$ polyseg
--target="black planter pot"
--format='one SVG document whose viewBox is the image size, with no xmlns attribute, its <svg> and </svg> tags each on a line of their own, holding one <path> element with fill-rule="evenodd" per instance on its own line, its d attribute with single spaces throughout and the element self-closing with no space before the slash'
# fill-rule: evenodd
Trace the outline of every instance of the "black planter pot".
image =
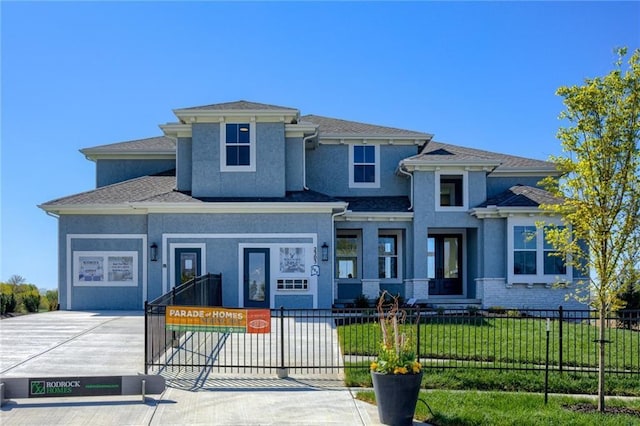
<svg viewBox="0 0 640 426">
<path fill-rule="evenodd" d="M 422 371 L 418 374 L 383 374 L 375 372 L 371 372 L 373 384 L 380 422 L 387 425 L 399 426 L 408 425 L 412 425 L 417 401 L 423 375 Z"/>
</svg>

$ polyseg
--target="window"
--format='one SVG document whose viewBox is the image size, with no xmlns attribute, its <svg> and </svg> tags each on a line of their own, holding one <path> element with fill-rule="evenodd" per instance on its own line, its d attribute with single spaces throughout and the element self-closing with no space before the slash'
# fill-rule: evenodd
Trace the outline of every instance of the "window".
<svg viewBox="0 0 640 426">
<path fill-rule="evenodd" d="M 221 171 L 255 171 L 255 127 L 254 123 L 225 123 L 221 125 L 221 135 L 220 139 L 221 143 Z"/>
<path fill-rule="evenodd" d="M 535 275 L 536 273 L 537 244 L 536 239 L 536 226 L 514 226 L 514 231 L 513 242 L 514 246 L 513 257 L 513 273 L 517 275 Z"/>
<path fill-rule="evenodd" d="M 553 246 L 547 240 L 547 232 L 550 227 L 544 227 L 544 243 L 543 247 L 544 263 L 544 275 L 566 275 L 566 260 L 563 256 L 559 255 Z M 565 227 L 558 227 L 559 229 L 563 229 Z"/>
<path fill-rule="evenodd" d="M 349 172 L 350 182 L 350 187 L 360 187 L 379 188 L 379 145 L 352 145 L 349 152 L 350 162 L 350 168 Z"/>
<path fill-rule="evenodd" d="M 396 234 L 380 233 L 378 239 L 378 256 L 379 278 L 384 279 L 394 279 L 398 278 L 399 250 L 398 245 L 399 235 Z"/>
<path fill-rule="evenodd" d="M 360 235 L 358 232 L 350 231 L 349 233 L 343 232 L 338 233 L 336 240 L 336 277 L 345 279 L 358 278 L 358 257 L 360 242 Z"/>
<path fill-rule="evenodd" d="M 465 171 L 451 173 L 437 172 L 436 173 L 436 210 L 449 210 L 463 210 L 467 208 L 468 202 L 468 195 L 467 172 Z"/>
<path fill-rule="evenodd" d="M 292 279 L 277 279 L 277 290 L 308 290 L 308 280 L 303 278 L 294 278 Z"/>
<path fill-rule="evenodd" d="M 440 178 L 440 206 L 463 206 L 463 201 L 462 197 L 463 193 L 462 186 L 463 180 L 462 176 L 454 175 L 442 175 Z"/>
<path fill-rule="evenodd" d="M 73 251 L 73 286 L 84 286 L 133 287 L 138 286 L 138 252 L 134 251 Z"/>
</svg>

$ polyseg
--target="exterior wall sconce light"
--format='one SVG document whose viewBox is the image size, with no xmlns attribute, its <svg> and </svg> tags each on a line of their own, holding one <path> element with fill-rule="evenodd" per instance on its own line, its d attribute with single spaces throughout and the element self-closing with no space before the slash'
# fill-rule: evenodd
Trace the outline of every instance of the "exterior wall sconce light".
<svg viewBox="0 0 640 426">
<path fill-rule="evenodd" d="M 326 242 L 325 241 L 321 247 L 321 260 L 326 262 L 327 261 L 329 260 L 329 248 Z"/>
<path fill-rule="evenodd" d="M 155 242 L 151 244 L 150 249 L 150 260 L 155 262 L 156 261 L 158 260 L 158 247 L 156 243 Z"/>
</svg>

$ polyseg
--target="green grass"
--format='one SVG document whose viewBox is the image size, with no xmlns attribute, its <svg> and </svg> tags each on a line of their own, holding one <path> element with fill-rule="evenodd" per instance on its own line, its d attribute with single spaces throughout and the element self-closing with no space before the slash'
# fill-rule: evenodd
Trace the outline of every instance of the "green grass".
<svg viewBox="0 0 640 426">
<path fill-rule="evenodd" d="M 419 401 L 416 408 L 416 418 L 439 426 L 510 425 L 526 426 L 545 425 L 580 425 L 609 426 L 640 425 L 640 401 L 607 400 L 607 407 L 627 407 L 638 411 L 638 417 L 630 414 L 588 413 L 571 411 L 563 406 L 583 403 L 594 404 L 593 400 L 556 396 L 550 396 L 546 407 L 542 395 L 468 391 L 464 392 L 444 391 L 422 391 L 419 397 L 429 404 L 433 414 L 427 409 L 426 405 Z M 373 391 L 361 391 L 357 393 L 357 398 L 372 403 L 376 402 Z"/>
<path fill-rule="evenodd" d="M 546 357 L 546 319 L 528 318 L 523 319 L 475 316 L 464 317 L 438 317 L 428 318 L 420 326 L 420 357 L 424 359 L 439 359 L 489 363 L 507 369 L 511 363 L 520 366 L 537 366 L 544 365 Z M 591 324 L 564 322 L 562 336 L 562 355 L 564 368 L 579 367 L 597 368 L 597 327 Z M 607 367 L 637 371 L 640 367 L 640 332 L 609 327 L 606 338 L 613 343 L 607 345 L 608 354 L 606 360 Z M 374 322 L 363 323 L 337 327 L 342 350 L 345 355 L 371 356 L 376 354 L 381 337 L 378 324 Z M 559 322 L 554 321 L 550 332 L 549 359 L 550 365 L 558 365 L 560 356 Z M 413 339 L 417 343 L 416 326 L 404 326 Z"/>
<path fill-rule="evenodd" d="M 471 368 L 459 369 L 433 369 L 425 368 L 421 388 L 432 389 L 502 391 L 537 392 L 544 392 L 544 372 L 526 371 L 502 371 Z M 578 394 L 597 394 L 597 379 L 596 375 L 549 373 L 549 393 Z M 608 375 L 605 381 L 605 391 L 606 395 L 629 396 L 640 396 L 640 381 L 637 376 L 630 376 Z M 350 387 L 372 387 L 370 372 L 366 363 L 361 363 L 362 368 L 345 368 L 345 384 Z M 348 364 L 352 366 L 357 364 Z"/>
</svg>

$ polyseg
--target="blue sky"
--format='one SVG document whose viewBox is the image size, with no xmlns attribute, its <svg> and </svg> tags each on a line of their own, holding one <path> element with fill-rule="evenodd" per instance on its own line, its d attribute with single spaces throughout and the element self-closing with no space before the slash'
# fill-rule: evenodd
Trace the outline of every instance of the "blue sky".
<svg viewBox="0 0 640 426">
<path fill-rule="evenodd" d="M 640 2 L 575 2 L 473 2 L 373 2 L 336 3 L 314 2 L 254 3 L 190 2 L 91 2 L 46 3 L 2 1 L 1 6 L 1 226 L 0 281 L 16 273 L 42 288 L 57 287 L 57 221 L 37 208 L 37 204 L 94 188 L 94 164 L 77 152 L 81 148 L 159 135 L 158 125 L 174 120 L 172 109 L 241 99 L 297 108 L 304 114 L 314 114 L 432 133 L 438 141 L 540 159 L 562 153 L 556 137 L 562 103 L 554 93 L 559 86 L 581 84 L 585 78 L 603 75 L 613 68 L 615 46 L 640 47 Z"/>
</svg>

